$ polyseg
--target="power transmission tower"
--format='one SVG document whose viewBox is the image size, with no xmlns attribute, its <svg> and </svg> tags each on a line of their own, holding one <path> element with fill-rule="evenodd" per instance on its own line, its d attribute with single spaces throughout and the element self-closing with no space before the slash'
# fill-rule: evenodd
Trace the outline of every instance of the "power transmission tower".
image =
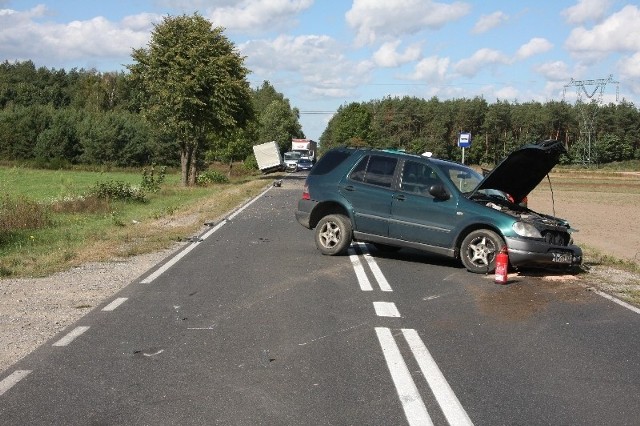
<svg viewBox="0 0 640 426">
<path fill-rule="evenodd" d="M 616 84 L 616 103 L 618 102 L 619 96 L 619 82 L 613 80 L 613 74 L 606 79 L 576 80 L 572 78 L 570 82 L 564 86 L 563 95 L 563 102 L 565 98 L 567 87 L 576 87 L 576 108 L 579 112 L 580 116 L 580 131 L 581 135 L 586 135 L 587 143 L 583 151 L 581 162 L 587 166 L 591 165 L 592 158 L 591 149 L 592 145 L 591 138 L 595 131 L 595 119 L 603 99 L 604 90 L 607 84 L 611 83 Z M 584 103 L 583 95 L 590 101 Z M 593 90 L 586 88 L 594 86 Z"/>
</svg>

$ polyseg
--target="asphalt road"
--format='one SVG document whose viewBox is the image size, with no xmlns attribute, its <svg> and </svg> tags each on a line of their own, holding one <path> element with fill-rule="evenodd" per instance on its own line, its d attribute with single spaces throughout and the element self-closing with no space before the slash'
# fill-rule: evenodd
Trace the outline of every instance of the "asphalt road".
<svg viewBox="0 0 640 426">
<path fill-rule="evenodd" d="M 539 276 L 514 277 L 507 285 L 496 285 L 490 277 L 469 274 L 457 263 L 411 251 L 382 255 L 366 245 L 353 244 L 350 256 L 325 257 L 314 248 L 312 232 L 298 225 L 293 214 L 303 183 L 301 175 L 293 175 L 280 187 L 273 187 L 250 204 L 203 234 L 202 238 L 134 282 L 0 376 L 0 425 L 214 425 L 401 425 L 405 424 L 548 425 L 638 425 L 640 417 L 640 316 L 574 283 L 548 281 Z"/>
</svg>

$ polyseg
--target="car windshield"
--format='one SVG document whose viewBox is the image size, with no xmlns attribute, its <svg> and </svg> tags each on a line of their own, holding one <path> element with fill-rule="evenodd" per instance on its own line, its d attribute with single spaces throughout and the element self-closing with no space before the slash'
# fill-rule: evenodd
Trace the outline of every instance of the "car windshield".
<svg viewBox="0 0 640 426">
<path fill-rule="evenodd" d="M 299 160 L 301 155 L 300 154 L 299 152 L 286 152 L 284 155 L 284 159 L 287 160 Z"/>
<path fill-rule="evenodd" d="M 476 187 L 483 178 L 481 174 L 466 166 L 452 163 L 441 163 L 437 165 L 443 171 L 445 176 L 463 193 L 469 193 Z"/>
</svg>

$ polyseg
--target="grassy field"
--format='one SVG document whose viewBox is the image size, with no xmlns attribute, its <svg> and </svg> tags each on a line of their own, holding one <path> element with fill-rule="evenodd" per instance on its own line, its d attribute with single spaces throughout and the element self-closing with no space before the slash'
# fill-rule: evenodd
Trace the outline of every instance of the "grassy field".
<svg viewBox="0 0 640 426">
<path fill-rule="evenodd" d="M 230 183 L 188 188 L 180 187 L 178 174 L 168 174 L 158 192 L 146 193 L 146 203 L 115 200 L 99 200 L 84 198 L 99 183 L 119 181 L 134 186 L 141 186 L 142 172 L 120 172 L 54 171 L 9 167 L 0 167 L 0 189 L 3 195 L 4 211 L 10 210 L 14 221 L 24 219 L 25 225 L 14 231 L 0 233 L 0 276 L 10 277 L 43 276 L 91 261 L 100 261 L 139 254 L 162 249 L 197 232 L 206 221 L 213 220 L 263 190 L 275 177 L 241 176 L 230 179 Z M 40 225 L 31 227 L 30 223 Z"/>
</svg>

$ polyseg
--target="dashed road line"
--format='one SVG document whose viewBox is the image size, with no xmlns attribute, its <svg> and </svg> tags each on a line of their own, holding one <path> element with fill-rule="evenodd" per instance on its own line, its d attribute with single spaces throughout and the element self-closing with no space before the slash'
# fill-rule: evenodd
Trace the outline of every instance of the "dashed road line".
<svg viewBox="0 0 640 426">
<path fill-rule="evenodd" d="M 125 297 L 119 297 L 121 298 L 117 298 L 102 309 L 102 311 L 113 311 L 127 300 L 129 299 Z"/>
<path fill-rule="evenodd" d="M 394 302 L 373 302 L 374 308 L 376 312 L 377 316 L 386 317 L 395 317 L 399 318 L 401 316 Z"/>
<path fill-rule="evenodd" d="M 66 346 L 89 329 L 91 327 L 85 326 L 77 327 L 62 338 L 53 344 L 53 346 L 61 347 Z"/>
<path fill-rule="evenodd" d="M 31 370 L 16 370 L 10 375 L 1 381 L 0 382 L 0 396 L 2 395 L 24 378 L 33 371 Z"/>
</svg>

